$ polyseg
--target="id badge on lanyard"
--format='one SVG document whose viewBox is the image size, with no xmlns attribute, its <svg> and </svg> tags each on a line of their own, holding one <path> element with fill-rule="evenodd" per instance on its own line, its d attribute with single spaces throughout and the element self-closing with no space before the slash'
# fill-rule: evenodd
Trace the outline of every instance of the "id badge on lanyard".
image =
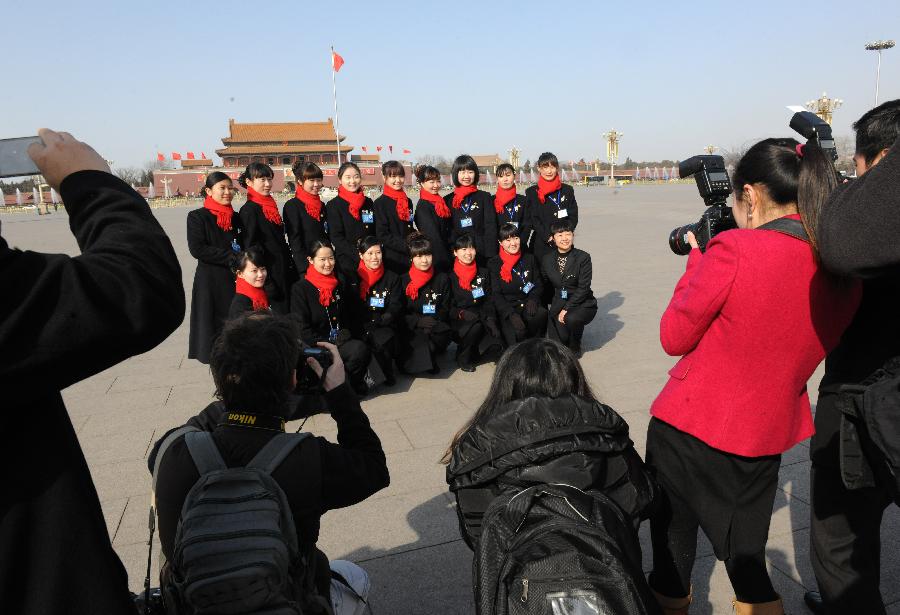
<svg viewBox="0 0 900 615">
<path fill-rule="evenodd" d="M 466 217 L 460 219 L 460 224 L 461 228 L 469 228 L 473 226 L 473 220 L 469 213 L 472 207 L 468 196 L 463 202 L 460 207 L 461 210 Z"/>
<path fill-rule="evenodd" d="M 362 213 L 362 222 L 365 224 L 374 224 L 374 216 L 373 212 L 364 210 Z"/>
<path fill-rule="evenodd" d="M 560 208 L 563 198 L 561 194 L 561 188 L 557 193 L 557 199 L 554 199 L 552 196 L 548 195 L 551 200 L 557 208 L 557 219 L 568 218 L 567 208 Z"/>
</svg>

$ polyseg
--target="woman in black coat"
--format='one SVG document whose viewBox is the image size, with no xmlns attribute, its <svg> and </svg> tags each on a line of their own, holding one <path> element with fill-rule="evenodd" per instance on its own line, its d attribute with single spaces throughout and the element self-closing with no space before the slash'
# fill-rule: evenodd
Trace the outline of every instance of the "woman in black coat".
<svg viewBox="0 0 900 615">
<path fill-rule="evenodd" d="M 502 346 L 493 304 L 490 279 L 487 268 L 477 266 L 474 240 L 471 235 L 461 235 L 454 244 L 454 265 L 449 274 L 451 303 L 450 312 L 450 325 L 453 332 L 453 340 L 457 343 L 456 363 L 463 372 L 474 372 L 479 359 L 492 348 L 496 353 L 493 358 L 498 357 Z"/>
<path fill-rule="evenodd" d="M 292 169 L 296 182 L 295 197 L 286 202 L 283 210 L 285 231 L 295 267 L 299 275 L 305 272 L 308 265 L 307 254 L 311 245 L 318 240 L 328 241 L 325 217 L 325 209 L 319 196 L 323 183 L 323 173 L 315 163 L 297 162 Z"/>
<path fill-rule="evenodd" d="M 204 189 L 205 200 L 202 208 L 189 212 L 187 216 L 187 240 L 190 253 L 198 262 L 193 281 L 191 308 L 188 358 L 208 364 L 212 344 L 227 317 L 234 290 L 234 277 L 230 267 L 232 257 L 241 250 L 242 226 L 240 217 L 231 207 L 234 191 L 232 181 L 225 173 L 215 172 L 208 175 Z"/>
<path fill-rule="evenodd" d="M 407 238 L 414 231 L 413 222 L 413 212 L 410 201 L 404 190 L 405 180 L 405 170 L 399 162 L 391 160 L 383 164 L 382 169 L 385 183 L 383 189 L 384 193 L 374 201 L 376 236 L 383 246 L 385 267 L 401 275 L 409 265 Z"/>
<path fill-rule="evenodd" d="M 257 162 L 249 164 L 239 178 L 239 184 L 246 189 L 248 199 L 239 212 L 244 229 L 245 239 L 242 247 L 259 246 L 264 250 L 268 268 L 266 291 L 273 311 L 282 314 L 288 313 L 291 287 L 298 277 L 285 236 L 285 229 L 277 204 L 271 194 L 273 171 L 268 165 Z"/>
<path fill-rule="evenodd" d="M 534 234 L 531 244 L 535 255 L 540 263 L 544 256 L 554 251 L 551 227 L 554 223 L 565 219 L 569 220 L 573 231 L 578 225 L 578 207 L 573 188 L 567 184 L 562 184 L 559 175 L 559 161 L 553 153 L 542 153 L 535 165 L 540 175 L 537 185 L 529 187 L 526 191 L 526 207 Z"/>
<path fill-rule="evenodd" d="M 452 169 L 453 182 L 455 186 L 454 192 L 445 196 L 444 200 L 451 212 L 451 245 L 461 234 L 470 234 L 474 237 L 479 264 L 483 265 L 490 258 L 497 254 L 497 233 L 495 209 L 492 195 L 477 188 L 479 177 L 478 165 L 470 155 L 461 155 L 455 159 Z"/>
<path fill-rule="evenodd" d="M 595 318 L 598 308 L 591 288 L 592 274 L 591 255 L 574 247 L 574 233 L 571 221 L 564 219 L 551 225 L 552 237 L 557 250 L 545 256 L 542 262 L 542 269 L 545 277 L 553 289 L 552 301 L 549 311 L 549 324 L 548 333 L 550 338 L 559 340 L 581 357 L 581 340 L 585 326 Z"/>
<path fill-rule="evenodd" d="M 543 290 L 542 274 L 534 256 L 522 253 L 519 227 L 508 223 L 500 227 L 499 236 L 500 247 L 498 257 L 492 260 L 489 264 L 493 294 L 493 302 L 504 341 L 509 346 L 528 338 L 545 336 L 547 326 L 547 309 L 541 305 Z"/>
<path fill-rule="evenodd" d="M 233 266 L 235 278 L 234 291 L 228 314 L 229 320 L 247 312 L 258 310 L 271 310 L 265 290 L 265 283 L 267 276 L 267 269 L 265 263 L 265 256 L 261 248 L 253 246 L 233 257 Z"/>
<path fill-rule="evenodd" d="M 439 194 L 441 187 L 441 175 L 438 169 L 432 166 L 420 165 L 416 170 L 416 175 L 421 187 L 419 200 L 416 206 L 414 218 L 417 230 L 430 240 L 433 250 L 433 265 L 438 272 L 448 272 L 452 261 L 450 248 L 451 222 L 451 213 L 444 200 Z"/>
<path fill-rule="evenodd" d="M 616 503 L 633 527 L 635 542 L 638 524 L 649 515 L 656 487 L 629 438 L 628 424 L 613 409 L 596 400 L 573 353 L 557 342 L 535 337 L 508 349 L 499 361 L 487 396 L 473 416 L 455 436 L 442 461 L 448 464 L 446 476 L 451 492 L 455 494 L 461 534 L 467 545 L 476 551 L 482 528 L 482 518 L 488 506 L 496 497 L 542 483 L 562 483 L 584 491 L 600 491 Z"/>
<path fill-rule="evenodd" d="M 364 332 L 364 338 L 385 377 L 385 384 L 392 387 L 396 382 L 393 363 L 398 354 L 398 333 L 404 309 L 404 296 L 401 285 L 400 276 L 384 267 L 381 245 L 375 236 L 367 236 L 359 241 L 358 246 L 359 259 L 356 274 L 359 280 L 359 314 L 358 319 Z"/>
<path fill-rule="evenodd" d="M 406 340 L 403 367 L 408 374 L 426 371 L 433 374 L 440 372 L 436 356 L 447 348 L 451 339 L 451 331 L 448 321 L 450 305 L 450 290 L 447 275 L 434 270 L 432 263 L 432 247 L 429 240 L 420 233 L 410 235 L 409 248 L 412 262 L 407 273 L 402 276 L 401 285 L 405 293 L 405 313 L 404 318 Z"/>
<path fill-rule="evenodd" d="M 325 209 L 329 238 L 335 249 L 338 266 L 342 274 L 349 278 L 355 275 L 359 261 L 357 246 L 358 242 L 366 237 L 375 235 L 375 224 L 374 203 L 361 190 L 361 175 L 359 167 L 350 161 L 341 165 L 338 171 L 338 179 L 340 183 L 337 196 L 327 203 Z"/>
<path fill-rule="evenodd" d="M 332 247 L 326 241 L 316 240 L 310 245 L 307 271 L 292 289 L 291 312 L 299 323 L 302 341 L 311 346 L 321 341 L 333 343 L 337 346 L 345 367 L 352 388 L 361 396 L 369 392 L 365 377 L 371 356 L 368 348 L 355 332 L 353 288 L 335 273 L 335 259 Z"/>
<path fill-rule="evenodd" d="M 515 169 L 510 163 L 503 163 L 496 168 L 498 186 L 494 198 L 494 206 L 496 217 L 496 227 L 499 231 L 504 224 L 511 224 L 518 228 L 520 237 L 526 244 L 531 232 L 531 222 L 526 204 L 527 200 L 524 195 L 517 194 L 516 187 Z M 528 251 L 526 245 L 522 243 L 521 247 L 522 251 Z"/>
</svg>

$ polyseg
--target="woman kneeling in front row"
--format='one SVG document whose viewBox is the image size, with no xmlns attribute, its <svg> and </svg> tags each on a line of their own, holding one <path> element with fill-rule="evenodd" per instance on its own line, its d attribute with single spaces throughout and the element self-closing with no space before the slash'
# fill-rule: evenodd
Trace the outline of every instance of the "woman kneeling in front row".
<svg viewBox="0 0 900 615">
<path fill-rule="evenodd" d="M 382 246 L 375 236 L 366 236 L 358 241 L 359 264 L 356 272 L 359 278 L 360 320 L 365 333 L 364 338 L 385 377 L 385 384 L 390 387 L 396 383 L 393 362 L 397 355 L 397 333 L 404 307 L 404 296 L 401 289 L 400 276 L 384 267 Z"/>
<path fill-rule="evenodd" d="M 501 349 L 500 334 L 494 310 L 489 274 L 486 268 L 477 267 L 475 241 L 471 235 L 465 234 L 456 238 L 454 245 L 455 260 L 449 276 L 450 280 L 451 299 L 450 322 L 453 333 L 453 338 L 457 345 L 456 361 L 460 369 L 465 372 L 475 372 L 475 366 L 483 355 L 492 354 L 495 359 L 499 357 Z"/>
<path fill-rule="evenodd" d="M 540 305 L 543 288 L 541 272 L 534 256 L 522 253 L 519 227 L 511 223 L 505 223 L 499 230 L 500 255 L 489 263 L 493 293 L 493 300 L 505 344 L 509 346 L 526 339 L 544 336 L 547 328 L 547 309 Z"/>
<path fill-rule="evenodd" d="M 322 240 L 315 240 L 309 248 L 307 270 L 303 278 L 293 285 L 291 295 L 291 312 L 300 324 L 302 342 L 312 346 L 321 341 L 331 342 L 337 345 L 352 387 L 361 396 L 368 392 L 365 376 L 371 356 L 368 347 L 350 330 L 354 324 L 350 286 L 336 275 L 334 252 L 330 244 Z"/>
<path fill-rule="evenodd" d="M 440 372 L 436 356 L 446 349 L 451 340 L 451 329 L 447 323 L 450 304 L 449 282 L 446 274 L 435 271 L 432 265 L 432 244 L 422 233 L 414 233 L 409 236 L 408 245 L 411 258 L 411 265 L 408 272 L 402 276 L 401 284 L 405 291 L 406 298 L 405 307 L 406 342 L 404 369 L 408 374 L 426 371 L 433 374 Z"/>
</svg>

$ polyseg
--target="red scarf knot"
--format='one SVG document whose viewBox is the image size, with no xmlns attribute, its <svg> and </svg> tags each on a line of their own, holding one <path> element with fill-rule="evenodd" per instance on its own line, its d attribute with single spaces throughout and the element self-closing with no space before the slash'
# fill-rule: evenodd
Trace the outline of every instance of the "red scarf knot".
<svg viewBox="0 0 900 615">
<path fill-rule="evenodd" d="M 546 180 L 542 177 L 539 177 L 538 182 L 538 195 L 540 203 L 544 203 L 548 194 L 561 190 L 561 181 L 559 175 L 556 175 L 553 180 Z"/>
<path fill-rule="evenodd" d="M 311 283 L 319 292 L 319 302 L 322 306 L 327 307 L 331 304 L 333 297 L 333 292 L 339 283 L 333 272 L 328 275 L 318 272 L 311 264 L 307 270 L 304 278 Z"/>
<path fill-rule="evenodd" d="M 498 186 L 497 191 L 494 197 L 494 203 L 496 214 L 502 214 L 504 210 L 505 205 L 511 201 L 515 201 L 517 194 L 515 184 L 511 188 L 505 189 Z"/>
<path fill-rule="evenodd" d="M 383 188 L 383 193 L 390 198 L 396 201 L 396 211 L 401 222 L 408 223 L 410 219 L 409 199 L 404 190 L 396 190 L 385 184 Z"/>
<path fill-rule="evenodd" d="M 432 267 L 425 271 L 420 270 L 411 265 L 409 270 L 410 282 L 407 286 L 405 291 L 407 296 L 412 300 L 416 300 L 420 289 L 431 280 L 434 274 L 434 268 Z"/>
<path fill-rule="evenodd" d="M 263 288 L 258 288 L 253 286 L 246 280 L 242 277 L 236 277 L 236 294 L 240 294 L 251 299 L 253 310 L 263 310 L 269 308 L 269 303 L 266 292 Z"/>
<path fill-rule="evenodd" d="M 459 282 L 459 286 L 466 291 L 470 291 L 472 282 L 477 273 L 477 266 L 474 260 L 470 265 L 463 264 L 458 258 L 454 260 L 453 272 L 457 275 Z"/>
<path fill-rule="evenodd" d="M 449 218 L 451 214 L 443 198 L 438 194 L 434 194 L 424 190 L 420 190 L 420 199 L 430 203 L 434 206 L 435 211 L 438 216 L 442 218 Z"/>
<path fill-rule="evenodd" d="M 382 262 L 377 269 L 373 270 L 368 268 L 361 258 L 357 268 L 357 273 L 360 280 L 360 297 L 363 301 L 371 288 L 383 277 L 385 269 Z"/>
<path fill-rule="evenodd" d="M 300 187 L 296 191 L 295 196 L 304 204 L 306 211 L 310 217 L 317 221 L 321 220 L 322 201 L 318 194 L 311 194 Z"/>
<path fill-rule="evenodd" d="M 512 270 L 519 261 L 521 257 L 521 250 L 515 254 L 511 254 L 501 247 L 499 251 L 499 256 L 502 262 L 502 265 L 500 271 L 500 276 L 502 280 L 508 283 L 512 281 Z"/>
<path fill-rule="evenodd" d="M 350 192 L 341 185 L 338 189 L 338 196 L 344 200 L 349 204 L 349 212 L 355 219 L 360 220 L 360 211 L 365 201 L 365 195 L 361 189 L 359 189 L 355 192 Z"/>
<path fill-rule="evenodd" d="M 468 186 L 458 186 L 454 188 L 452 203 L 453 208 L 459 208 L 462 202 L 470 195 L 478 191 L 476 185 L 470 185 Z"/>
<path fill-rule="evenodd" d="M 270 222 L 279 226 L 283 224 L 282 219 L 279 213 L 277 204 L 274 198 L 270 195 L 262 195 L 251 187 L 247 185 L 247 194 L 249 200 L 261 206 L 265 218 Z"/>
<path fill-rule="evenodd" d="M 232 231 L 232 218 L 234 211 L 230 205 L 225 205 L 217 202 L 210 196 L 206 196 L 203 207 L 210 211 L 216 218 L 217 225 L 224 231 Z"/>
</svg>

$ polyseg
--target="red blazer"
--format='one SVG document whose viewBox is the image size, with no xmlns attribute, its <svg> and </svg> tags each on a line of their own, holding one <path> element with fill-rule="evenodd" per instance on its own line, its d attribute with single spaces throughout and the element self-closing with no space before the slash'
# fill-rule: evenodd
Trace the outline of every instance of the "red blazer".
<svg viewBox="0 0 900 615">
<path fill-rule="evenodd" d="M 686 269 L 661 320 L 660 335 L 663 349 L 672 356 L 685 355 L 669 372 L 670 379 L 652 405 L 650 414 L 720 450 L 749 457 L 779 454 L 815 433 L 806 384 L 819 363 L 835 347 L 858 307 L 862 290 L 857 282 L 839 286 L 815 263 L 810 247 L 800 240 L 775 231 L 738 229 L 722 233 L 711 241 L 705 254 L 691 250 Z"/>
</svg>

